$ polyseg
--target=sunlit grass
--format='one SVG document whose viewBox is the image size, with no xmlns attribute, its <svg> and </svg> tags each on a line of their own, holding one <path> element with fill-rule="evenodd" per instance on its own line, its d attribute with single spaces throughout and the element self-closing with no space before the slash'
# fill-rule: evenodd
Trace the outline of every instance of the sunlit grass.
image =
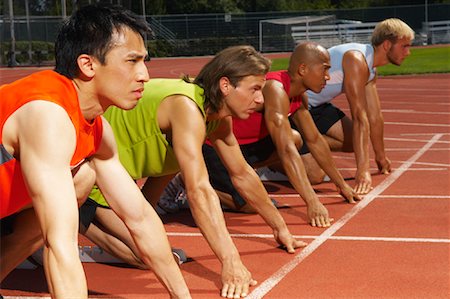
<svg viewBox="0 0 450 299">
<path fill-rule="evenodd" d="M 450 46 L 445 46 L 441 47 L 435 47 L 413 48 L 411 50 L 411 55 L 407 57 L 400 67 L 390 64 L 378 68 L 378 72 L 379 76 L 388 75 L 422 74 L 427 73 L 446 73 L 450 72 Z M 271 71 L 287 69 L 288 63 L 288 58 L 278 58 L 273 60 Z"/>
</svg>

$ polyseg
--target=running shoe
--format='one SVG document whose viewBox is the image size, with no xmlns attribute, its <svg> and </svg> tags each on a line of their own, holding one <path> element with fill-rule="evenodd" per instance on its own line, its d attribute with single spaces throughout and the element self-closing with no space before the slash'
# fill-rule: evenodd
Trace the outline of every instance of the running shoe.
<svg viewBox="0 0 450 299">
<path fill-rule="evenodd" d="M 169 183 L 164 190 L 160 197 L 156 211 L 161 215 L 175 213 L 181 210 L 189 208 L 183 180 L 179 172 Z"/>
</svg>

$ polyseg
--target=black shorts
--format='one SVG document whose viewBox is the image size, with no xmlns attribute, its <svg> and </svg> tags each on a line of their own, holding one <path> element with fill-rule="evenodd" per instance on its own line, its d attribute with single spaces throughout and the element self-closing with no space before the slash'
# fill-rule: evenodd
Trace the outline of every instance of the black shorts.
<svg viewBox="0 0 450 299">
<path fill-rule="evenodd" d="M 310 108 L 309 111 L 318 130 L 322 135 L 326 134 L 331 127 L 345 116 L 345 113 L 331 103 L 326 103 L 319 106 Z M 305 141 L 304 142 L 299 154 L 304 154 L 309 153 L 309 149 Z M 291 121 L 291 126 L 296 127 Z"/>
<path fill-rule="evenodd" d="M 16 216 L 18 215 L 18 213 L 14 213 L 16 214 L 13 214 L 4 218 L 0 219 L 0 236 L 2 237 L 10 234 L 13 232 L 13 228 Z"/>
<path fill-rule="evenodd" d="M 239 207 L 245 206 L 246 202 L 237 191 L 232 184 L 230 177 L 225 167 L 222 163 L 219 157 L 212 146 L 205 144 L 203 146 L 203 154 L 208 172 L 211 184 L 213 188 L 220 191 L 231 195 L 236 206 Z M 271 138 L 268 136 L 257 142 L 240 146 L 243 155 L 247 162 L 251 165 L 267 160 L 276 150 Z"/>
<path fill-rule="evenodd" d="M 99 204 L 90 198 L 89 197 L 79 209 L 79 223 L 84 226 L 84 229 L 87 229 L 92 222 L 94 221 L 96 211 L 98 207 L 103 208 L 108 208 Z"/>
</svg>

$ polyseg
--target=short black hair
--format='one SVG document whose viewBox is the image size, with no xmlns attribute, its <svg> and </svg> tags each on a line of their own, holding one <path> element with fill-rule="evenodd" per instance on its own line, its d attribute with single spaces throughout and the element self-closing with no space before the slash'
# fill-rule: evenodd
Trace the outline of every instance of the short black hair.
<svg viewBox="0 0 450 299">
<path fill-rule="evenodd" d="M 153 34 L 147 22 L 141 17 L 117 5 L 113 5 L 101 3 L 85 6 L 74 12 L 71 17 L 64 21 L 59 31 L 55 44 L 55 56 L 56 64 L 55 71 L 71 79 L 76 78 L 79 74 L 79 69 L 77 63 L 78 57 L 82 54 L 87 54 L 96 57 L 101 63 L 105 63 L 105 59 L 106 55 L 113 45 L 111 42 L 113 33 L 128 28 L 141 35 L 142 39 L 148 34 Z"/>
</svg>

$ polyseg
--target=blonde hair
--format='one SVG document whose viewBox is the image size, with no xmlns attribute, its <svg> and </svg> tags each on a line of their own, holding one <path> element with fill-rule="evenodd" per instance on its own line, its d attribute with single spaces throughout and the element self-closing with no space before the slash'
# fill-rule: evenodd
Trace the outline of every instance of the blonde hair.
<svg viewBox="0 0 450 299">
<path fill-rule="evenodd" d="M 408 38 L 412 40 L 414 39 L 414 31 L 405 23 L 399 19 L 395 18 L 389 18 L 377 24 L 372 34 L 371 42 L 373 46 L 377 46 L 381 44 L 386 40 L 389 40 L 394 43 L 399 39 L 404 38 Z"/>
</svg>

